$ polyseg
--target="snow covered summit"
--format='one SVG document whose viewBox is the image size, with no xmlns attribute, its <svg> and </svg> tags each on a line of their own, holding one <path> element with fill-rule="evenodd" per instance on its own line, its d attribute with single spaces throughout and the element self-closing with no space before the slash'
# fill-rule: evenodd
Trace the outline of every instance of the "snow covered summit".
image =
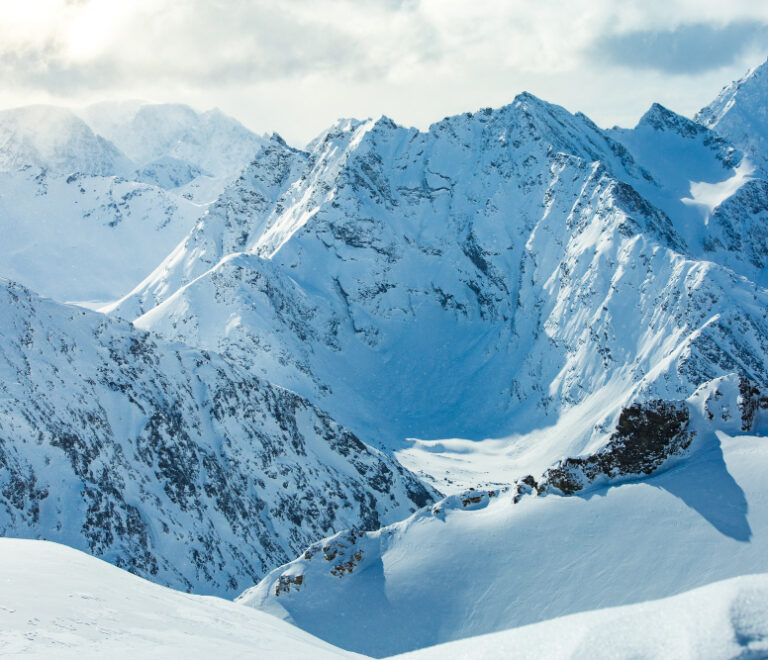
<svg viewBox="0 0 768 660">
<path fill-rule="evenodd" d="M 714 101 L 699 111 L 695 118 L 698 122 L 714 130 L 750 155 L 758 165 L 765 168 L 768 151 L 768 60 L 748 72 L 744 77 L 731 83 L 722 90 Z"/>
<path fill-rule="evenodd" d="M 52 106 L 38 105 L 0 111 L 0 172 L 10 172 L 29 168 L 66 176 L 77 173 L 97 175 L 124 175 L 131 171 L 133 165 L 130 159 L 111 142 L 96 133 L 81 119 L 69 110 Z"/>
<path fill-rule="evenodd" d="M 79 113 L 93 130 L 118 146 L 141 170 L 169 158 L 185 163 L 213 177 L 232 177 L 249 163 L 265 139 L 253 133 L 236 120 L 217 109 L 199 112 L 184 104 L 154 104 L 138 102 L 105 102 L 83 108 Z"/>
</svg>

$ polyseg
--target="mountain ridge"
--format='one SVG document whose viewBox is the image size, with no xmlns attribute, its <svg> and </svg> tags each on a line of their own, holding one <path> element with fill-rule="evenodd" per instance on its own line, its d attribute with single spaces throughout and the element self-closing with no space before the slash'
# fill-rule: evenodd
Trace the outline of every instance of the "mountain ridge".
<svg viewBox="0 0 768 660">
<path fill-rule="evenodd" d="M 4 337 L 0 358 L 0 532 L 4 536 L 44 538 L 80 548 L 151 580 L 200 593 L 228 595 L 296 552 L 321 531 L 350 526 L 375 528 L 431 501 L 434 495 L 393 459 L 369 447 L 306 400 L 289 391 L 253 377 L 218 356 L 179 344 L 172 345 L 100 314 L 42 299 L 19 285 L 0 280 L 0 335 Z"/>
</svg>

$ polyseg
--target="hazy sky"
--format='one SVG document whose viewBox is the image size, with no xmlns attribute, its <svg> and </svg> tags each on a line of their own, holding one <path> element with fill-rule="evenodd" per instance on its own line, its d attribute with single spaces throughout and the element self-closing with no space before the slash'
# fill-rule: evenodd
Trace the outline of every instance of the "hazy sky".
<svg viewBox="0 0 768 660">
<path fill-rule="evenodd" d="M 720 88 L 768 56 L 768 2 L 760 0 L 311 0 L 0 0 L 0 108 L 39 102 L 79 105 L 101 100 L 127 98 L 186 102 L 200 109 L 218 106 L 258 132 L 277 131 L 296 144 L 305 142 L 338 117 L 387 115 L 403 124 L 424 127 L 446 115 L 508 103 L 522 90 L 587 114 L 600 125 L 632 125 L 653 100 L 689 115 L 713 98 Z"/>
</svg>

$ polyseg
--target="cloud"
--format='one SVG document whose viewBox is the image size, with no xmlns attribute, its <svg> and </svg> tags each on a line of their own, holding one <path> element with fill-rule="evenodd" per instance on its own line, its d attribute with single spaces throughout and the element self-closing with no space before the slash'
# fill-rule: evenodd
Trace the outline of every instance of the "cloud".
<svg viewBox="0 0 768 660">
<path fill-rule="evenodd" d="M 591 49 L 592 57 L 599 63 L 616 65 L 639 69 L 646 69 L 675 74 L 696 74 L 731 65 L 738 61 L 745 52 L 757 49 L 764 51 L 768 48 L 768 25 L 757 22 L 740 21 L 721 26 L 698 23 L 681 25 L 671 30 L 638 30 L 620 34 L 610 34 L 600 37 Z"/>
<path fill-rule="evenodd" d="M 181 101 L 204 107 L 223 104 L 259 130 L 282 129 L 289 119 L 306 138 L 338 116 L 387 114 L 420 125 L 450 113 L 507 102 L 524 89 L 571 108 L 595 112 L 611 107 L 610 121 L 624 120 L 652 100 L 669 101 L 702 88 L 702 104 L 717 91 L 717 83 L 700 86 L 710 71 L 734 77 L 765 57 L 753 51 L 768 49 L 764 26 L 768 24 L 768 2 L 707 0 L 478 0 L 195 0 L 21 0 L 0 2 L 0 86 L 3 103 L 50 102 L 73 105 L 111 98 L 145 98 L 161 101 Z"/>
<path fill-rule="evenodd" d="M 0 52 L 0 80 L 8 84 L 24 88 L 42 89 L 54 95 L 68 96 L 83 91 L 109 88 L 117 76 L 114 62 L 108 60 L 74 63 L 61 56 L 60 49 L 54 42 L 15 50 L 11 52 Z"/>
<path fill-rule="evenodd" d="M 266 82 L 270 80 L 325 75 L 351 79 L 383 78 L 400 68 L 434 58 L 440 38 L 414 12 L 415 0 L 375 0 L 363 8 L 350 0 L 294 0 L 290 3 L 210 0 L 185 2 L 135 0 L 124 4 L 106 0 L 48 0 L 47 16 L 57 15 L 59 20 L 45 21 L 16 11 L 14 16 L 4 16 L 0 7 L 0 80 L 30 87 L 44 86 L 60 93 L 77 92 L 90 82 L 94 89 L 106 86 L 118 87 L 148 80 L 158 83 L 219 85 Z"/>
<path fill-rule="evenodd" d="M 323 77 L 339 80 L 392 82 L 433 75 L 471 76 L 490 67 L 500 74 L 517 72 L 551 74 L 605 62 L 672 72 L 695 72 L 733 61 L 745 41 L 766 40 L 762 21 L 768 21 L 768 9 L 756 9 L 746 0 L 731 0 L 728 6 L 704 0 L 622 0 L 573 0 L 567 2 L 516 0 L 488 0 L 472 3 L 459 0 L 297 0 L 285 3 L 274 0 L 133 0 L 125 4 L 110 0 L 27 0 L 23 3 L 0 3 L 0 82 L 62 94 L 140 86 L 151 82 L 158 86 L 221 86 Z M 716 27 L 730 16 L 732 21 L 724 27 Z M 692 15 L 700 17 L 696 25 L 689 22 Z"/>
</svg>

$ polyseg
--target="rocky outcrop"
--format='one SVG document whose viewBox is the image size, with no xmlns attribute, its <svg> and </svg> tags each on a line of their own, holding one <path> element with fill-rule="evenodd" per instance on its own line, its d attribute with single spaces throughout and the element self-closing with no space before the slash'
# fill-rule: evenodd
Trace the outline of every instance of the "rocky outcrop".
<svg viewBox="0 0 768 660">
<path fill-rule="evenodd" d="M 695 433 L 689 426 L 690 414 L 687 403 L 656 400 L 643 403 L 634 403 L 621 411 L 615 431 L 606 445 L 598 451 L 586 457 L 566 458 L 547 470 L 537 482 L 530 474 L 516 484 L 516 502 L 526 493 L 544 494 L 553 492 L 565 495 L 571 495 L 595 485 L 613 484 L 626 480 L 650 475 L 674 457 L 682 456 L 692 443 Z"/>
<path fill-rule="evenodd" d="M 738 403 L 741 421 L 741 430 L 745 432 L 752 431 L 755 425 L 756 419 L 759 411 L 768 409 L 768 394 L 753 381 L 747 377 L 741 376 L 738 383 L 739 393 Z"/>
</svg>

